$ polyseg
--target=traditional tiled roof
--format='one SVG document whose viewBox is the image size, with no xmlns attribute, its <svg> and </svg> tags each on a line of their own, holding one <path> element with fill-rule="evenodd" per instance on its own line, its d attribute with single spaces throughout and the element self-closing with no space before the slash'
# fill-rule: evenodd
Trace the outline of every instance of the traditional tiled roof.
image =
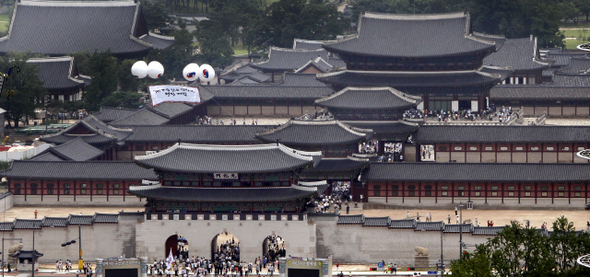
<svg viewBox="0 0 590 277">
<path fill-rule="evenodd" d="M 68 217 L 44 217 L 42 220 L 42 227 L 67 227 L 69 222 L 68 221 Z"/>
<path fill-rule="evenodd" d="M 143 125 L 160 125 L 168 123 L 171 120 L 164 115 L 160 113 L 155 112 L 152 110 L 147 108 L 143 108 L 125 117 L 123 117 L 112 121 L 108 124 L 115 126 L 120 126 Z"/>
<path fill-rule="evenodd" d="M 244 187 L 235 187 L 230 189 L 218 188 L 188 187 L 168 187 L 157 185 L 139 186 L 129 188 L 129 192 L 139 197 L 143 197 L 152 199 L 182 201 L 205 202 L 259 202 L 284 201 L 310 197 L 318 193 L 318 188 L 314 187 L 305 187 L 294 185 L 287 187 L 264 187 L 260 188 Z"/>
<path fill-rule="evenodd" d="M 59 90 L 77 88 L 83 87 L 85 84 L 84 79 L 90 79 L 90 77 L 78 75 L 77 70 L 75 67 L 74 58 L 69 56 L 64 57 L 48 58 L 32 58 L 27 61 L 27 63 L 37 66 L 38 72 L 37 74 L 39 78 L 43 83 L 43 87 L 48 90 Z"/>
<path fill-rule="evenodd" d="M 511 70 L 505 70 L 504 74 L 491 74 L 480 70 L 458 71 L 443 71 L 425 72 L 403 71 L 366 71 L 344 70 L 342 71 L 327 73 L 322 73 L 317 75 L 318 80 L 325 83 L 346 86 L 361 86 L 383 87 L 388 86 L 403 90 L 403 88 L 415 88 L 471 86 L 489 84 L 496 84 L 510 75 Z"/>
<path fill-rule="evenodd" d="M 210 145 L 198 144 L 178 143 L 170 147 L 157 153 L 153 154 L 135 157 L 136 163 L 146 167 L 151 167 L 163 170 L 171 170 L 179 172 L 206 173 L 242 173 L 271 172 L 287 170 L 304 167 L 318 162 L 322 152 L 305 152 L 292 149 L 281 144 L 235 145 Z"/>
<path fill-rule="evenodd" d="M 97 119 L 103 122 L 108 123 L 115 120 L 126 117 L 136 112 L 137 112 L 138 109 L 125 108 L 117 107 L 109 107 L 101 106 L 99 111 L 93 114 Z"/>
<path fill-rule="evenodd" d="M 273 47 L 271 47 L 268 55 L 268 59 L 262 62 L 251 64 L 252 67 L 265 71 L 288 71 L 295 70 L 306 64 L 311 60 L 314 60 L 319 57 L 330 64 L 338 67 L 343 65 L 341 61 L 337 59 L 331 59 L 328 57 L 329 53 L 323 49 L 310 50 L 292 49 Z"/>
<path fill-rule="evenodd" d="M 351 127 L 337 121 L 314 121 L 292 120 L 274 129 L 261 132 L 255 136 L 265 142 L 278 142 L 295 147 L 296 146 L 309 146 L 332 145 L 339 145 L 355 143 L 366 139 L 370 133 Z"/>
<path fill-rule="evenodd" d="M 148 34 L 139 3 L 127 1 L 101 2 L 85 2 L 29 1 L 21 1 L 16 3 L 7 36 L 0 39 L 0 53 L 7 53 L 11 51 L 26 52 L 56 56 L 61 56 L 77 52 L 104 52 L 109 51 L 115 55 L 145 55 L 155 44 L 161 48 L 161 43 L 154 41 L 162 38 Z M 165 39 L 170 42 L 170 37 Z"/>
<path fill-rule="evenodd" d="M 92 115 L 91 115 L 73 124 L 69 127 L 55 134 L 47 135 L 40 138 L 43 141 L 58 144 L 64 143 L 81 136 L 85 142 L 93 145 L 116 141 L 121 141 L 131 134 L 131 130 L 112 127 L 107 125 Z M 78 132 L 73 133 L 75 129 L 76 131 L 82 129 L 86 129 L 83 133 Z"/>
<path fill-rule="evenodd" d="M 391 220 L 388 216 L 386 217 L 366 217 L 364 218 L 363 227 L 388 227 Z"/>
<path fill-rule="evenodd" d="M 491 89 L 490 94 L 490 98 L 493 100 L 575 100 L 590 99 L 590 90 L 586 87 L 568 87 L 544 85 L 498 85 Z"/>
<path fill-rule="evenodd" d="M 203 91 L 207 91 L 214 95 L 215 99 L 283 99 L 287 100 L 294 99 L 304 99 L 313 100 L 324 97 L 334 92 L 330 87 L 311 87 L 289 86 L 280 85 L 280 86 L 216 86 L 203 86 L 201 87 Z"/>
<path fill-rule="evenodd" d="M 590 140 L 590 129 L 585 126 L 529 126 L 525 125 L 519 126 L 446 126 L 426 125 L 419 128 L 414 136 L 414 140 L 418 143 L 422 144 L 435 143 L 453 143 L 458 142 L 481 143 L 486 142 L 500 143 L 504 142 L 509 143 L 525 143 L 542 142 L 547 143 L 551 142 L 558 143 L 582 143 Z"/>
<path fill-rule="evenodd" d="M 499 226 L 497 227 L 474 227 L 473 230 L 472 234 L 474 235 L 491 236 L 495 236 L 505 228 L 504 226 Z"/>
<path fill-rule="evenodd" d="M 156 180 L 158 179 L 153 170 L 143 168 L 132 162 L 112 161 L 88 161 L 78 162 L 70 161 L 54 162 L 22 160 L 13 160 L 10 168 L 6 170 L 0 171 L 0 176 L 4 177 L 17 179 L 21 178 L 32 179 L 83 179 L 116 180 L 139 180 L 143 179 Z"/>
<path fill-rule="evenodd" d="M 318 57 L 314 59 L 309 61 L 305 64 L 299 68 L 294 71 L 294 73 L 302 73 L 310 67 L 314 67 L 315 68 L 319 71 L 323 73 L 325 73 L 330 71 L 335 67 L 324 60 L 320 57 Z"/>
<path fill-rule="evenodd" d="M 91 160 L 103 154 L 104 151 L 93 146 L 85 142 L 80 136 L 76 138 L 63 144 L 49 148 L 41 154 L 49 152 L 52 153 L 65 160 L 80 161 L 84 161 Z M 35 161 L 35 156 L 31 159 Z"/>
<path fill-rule="evenodd" d="M 568 75 L 554 74 L 552 78 L 552 82 L 555 86 L 576 87 L 586 87 L 586 88 L 590 87 L 590 75 Z"/>
<path fill-rule="evenodd" d="M 461 231 L 464 233 L 471 233 L 473 229 L 473 225 L 471 224 L 445 224 L 444 227 L 444 233 L 460 233 Z"/>
<path fill-rule="evenodd" d="M 412 219 L 404 219 L 400 220 L 391 220 L 389 226 L 390 229 L 414 229 L 416 225 L 416 220 Z"/>
<path fill-rule="evenodd" d="M 336 41 L 324 40 L 315 40 L 297 39 L 298 38 L 294 39 L 293 49 L 297 49 L 312 50 L 322 49 L 322 44 L 326 43 L 327 42 L 334 42 Z"/>
<path fill-rule="evenodd" d="M 584 57 L 572 57 L 569 62 L 568 66 L 567 66 L 556 71 L 556 74 L 563 75 L 583 75 L 590 76 L 590 58 Z"/>
<path fill-rule="evenodd" d="M 323 107 L 344 109 L 351 110 L 382 109 L 406 109 L 417 106 L 422 101 L 421 97 L 406 94 L 390 87 L 376 87 L 370 88 L 364 87 L 360 88 L 348 87 L 336 93 L 324 98 L 315 100 L 315 104 Z"/>
<path fill-rule="evenodd" d="M 445 226 L 444 222 L 440 221 L 442 222 L 417 222 L 414 230 L 417 231 L 440 231 Z"/>
<path fill-rule="evenodd" d="M 358 170 L 363 168 L 369 164 L 368 159 L 362 159 L 351 157 L 345 158 L 322 158 L 318 165 L 313 168 L 306 169 L 303 174 L 310 173 L 330 172 L 339 171 L 347 171 Z"/>
<path fill-rule="evenodd" d="M 70 214 L 68 218 L 68 221 L 69 225 L 92 225 L 93 223 L 94 216 L 90 215 L 76 215 Z"/>
<path fill-rule="evenodd" d="M 270 127 L 262 125 L 162 125 L 160 126 L 132 126 L 133 134 L 125 139 L 126 142 L 170 142 L 174 143 L 179 141 L 191 143 L 210 144 L 253 144 L 261 142 L 255 138 L 255 134 Z"/>
<path fill-rule="evenodd" d="M 375 135 L 386 136 L 391 139 L 399 141 L 405 141 L 409 135 L 420 127 L 419 124 L 402 121 L 341 121 L 344 123 L 358 128 L 365 129 L 369 129 L 373 131 Z"/>
<path fill-rule="evenodd" d="M 62 161 L 67 160 L 51 152 L 47 151 L 44 152 L 35 156 L 28 160 L 39 161 Z"/>
<path fill-rule="evenodd" d="M 42 220 L 40 219 L 18 219 L 18 218 L 14 220 L 13 230 L 14 229 L 41 229 L 42 225 Z"/>
<path fill-rule="evenodd" d="M 284 73 L 282 82 L 277 85 L 291 86 L 296 87 L 296 86 L 305 87 L 326 87 L 327 85 L 321 82 L 316 79 L 316 74 L 306 73 L 294 73 L 288 72 Z"/>
<path fill-rule="evenodd" d="M 454 181 L 458 182 L 469 181 L 473 182 L 478 181 L 496 181 L 501 182 L 512 181 L 533 182 L 537 181 L 548 182 L 552 182 L 585 181 L 590 179 L 590 165 L 586 164 L 572 164 L 530 163 L 526 164 L 510 163 L 507 164 L 503 163 L 371 163 L 368 169 L 363 173 L 362 178 L 366 180 L 388 180 L 395 181 L 399 180 L 408 181 Z"/>
<path fill-rule="evenodd" d="M 111 214 L 99 213 L 95 213 L 95 214 L 93 217 L 93 223 L 118 223 L 118 214 Z"/>
<path fill-rule="evenodd" d="M 342 215 L 338 216 L 337 224 L 363 224 L 365 218 L 363 214 L 358 214 L 360 215 Z"/>
<path fill-rule="evenodd" d="M 523 70 L 540 70 L 549 68 L 550 63 L 543 61 L 538 58 L 537 43 L 537 38 L 527 38 L 507 39 L 500 50 L 488 56 L 484 59 L 484 64 L 492 66 L 508 66 L 516 71 Z"/>
<path fill-rule="evenodd" d="M 490 52 L 495 51 L 495 42 L 479 39 L 470 34 L 470 19 L 469 14 L 462 13 L 426 15 L 411 15 L 366 13 L 360 17 L 358 25 L 358 35 L 335 43 L 326 43 L 322 46 L 330 52 L 343 53 L 350 53 L 361 55 L 391 57 L 435 57 L 457 55 L 478 52 Z"/>
</svg>

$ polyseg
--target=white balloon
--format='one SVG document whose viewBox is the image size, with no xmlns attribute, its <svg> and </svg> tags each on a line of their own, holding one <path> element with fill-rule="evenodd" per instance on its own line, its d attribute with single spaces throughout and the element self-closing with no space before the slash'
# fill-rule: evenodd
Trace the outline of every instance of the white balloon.
<svg viewBox="0 0 590 277">
<path fill-rule="evenodd" d="M 149 77 L 153 79 L 156 79 L 163 75 L 164 71 L 164 68 L 162 64 L 157 61 L 153 61 L 148 64 L 148 68 L 147 72 Z"/>
<path fill-rule="evenodd" d="M 198 73 L 198 72 L 200 69 L 199 65 L 195 63 L 189 63 L 183 70 L 183 75 L 186 80 L 190 81 L 194 81 L 198 79 L 199 78 Z"/>
<path fill-rule="evenodd" d="M 144 61 L 136 61 L 138 62 L 134 63 L 131 69 L 132 75 L 138 78 L 144 78 L 147 76 L 148 70 L 148 66 L 146 62 Z"/>
<path fill-rule="evenodd" d="M 198 75 L 201 81 L 205 82 L 213 80 L 215 76 L 215 72 L 213 68 L 210 65 L 206 64 L 202 64 L 198 72 Z"/>
</svg>

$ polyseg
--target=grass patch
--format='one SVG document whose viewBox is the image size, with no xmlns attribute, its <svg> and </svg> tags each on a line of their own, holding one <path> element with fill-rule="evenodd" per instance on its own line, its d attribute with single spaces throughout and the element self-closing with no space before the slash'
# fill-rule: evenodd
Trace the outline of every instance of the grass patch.
<svg viewBox="0 0 590 277">
<path fill-rule="evenodd" d="M 239 55 L 246 54 L 248 53 L 247 48 L 244 47 L 242 43 L 237 43 L 232 48 L 234 52 L 234 55 Z"/>
<path fill-rule="evenodd" d="M 577 46 L 584 43 L 590 42 L 590 41 L 586 40 L 582 40 L 582 41 L 577 39 L 567 40 L 568 39 L 564 40 L 565 44 L 565 48 L 570 50 L 574 50 L 577 49 Z"/>
</svg>

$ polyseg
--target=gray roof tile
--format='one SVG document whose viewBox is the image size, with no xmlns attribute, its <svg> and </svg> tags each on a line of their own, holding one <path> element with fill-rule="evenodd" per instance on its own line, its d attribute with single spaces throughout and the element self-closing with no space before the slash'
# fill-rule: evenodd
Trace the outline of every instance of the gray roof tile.
<svg viewBox="0 0 590 277">
<path fill-rule="evenodd" d="M 68 225 L 68 218 L 66 217 L 44 217 L 42 220 L 42 227 L 67 227 Z"/>
<path fill-rule="evenodd" d="M 528 38 L 507 39 L 500 50 L 484 58 L 484 64 L 492 66 L 502 66 L 506 67 L 508 66 L 517 71 L 520 70 L 538 70 L 547 68 L 551 65 L 545 61 L 541 61 L 537 56 L 537 40 L 534 39 Z"/>
<path fill-rule="evenodd" d="M 388 217 L 365 217 L 363 224 L 363 227 L 388 227 L 390 223 L 391 219 L 387 216 Z"/>
<path fill-rule="evenodd" d="M 205 144 L 253 144 L 261 142 L 255 138 L 255 134 L 270 127 L 262 125 L 161 125 L 159 126 L 132 126 L 133 134 L 126 138 L 125 142 L 162 142 L 175 143 L 179 141 L 183 142 Z"/>
<path fill-rule="evenodd" d="M 313 100 L 327 96 L 333 93 L 332 89 L 328 87 L 311 87 L 285 86 L 280 85 L 276 86 L 202 86 L 203 91 L 207 91 L 214 95 L 214 99 L 280 99 L 291 100 L 296 99 Z"/>
<path fill-rule="evenodd" d="M 118 223 L 118 214 L 109 214 L 99 213 L 95 213 L 93 220 L 93 223 Z"/>
<path fill-rule="evenodd" d="M 462 13 L 427 15 L 411 15 L 366 13 L 359 18 L 358 29 L 358 35 L 335 43 L 326 43 L 323 47 L 332 52 L 338 52 L 353 53 L 361 55 L 396 57 L 432 57 L 456 55 L 484 51 L 495 51 L 494 42 L 481 40 L 470 35 L 470 17 Z"/>
<path fill-rule="evenodd" d="M 336 93 L 324 98 L 315 100 L 315 104 L 323 107 L 353 110 L 382 109 L 407 109 L 411 107 L 415 107 L 422 101 L 420 97 L 406 94 L 390 87 L 358 88 L 348 87 Z"/>
<path fill-rule="evenodd" d="M 312 121 L 292 120 L 274 129 L 261 132 L 255 136 L 263 141 L 272 143 L 278 141 L 291 147 L 302 146 L 310 146 L 314 147 L 322 145 L 339 145 L 355 143 L 366 139 L 368 135 L 361 130 L 357 130 L 337 121 Z"/>
<path fill-rule="evenodd" d="M 271 172 L 277 171 L 290 170 L 303 167 L 310 164 L 319 162 L 321 152 L 298 152 L 295 150 L 279 144 L 241 145 L 208 145 L 198 144 L 178 143 L 170 147 L 157 153 L 148 155 L 135 157 L 135 162 L 146 167 L 151 167 L 164 170 L 174 170 L 179 172 L 208 173 L 238 173 Z"/>
<path fill-rule="evenodd" d="M 448 224 L 444 225 L 444 233 L 460 233 L 461 231 L 464 233 L 471 233 L 473 229 L 473 225 L 471 224 Z"/>
<path fill-rule="evenodd" d="M 71 225 L 92 225 L 94 221 L 94 216 L 90 215 L 74 215 L 70 214 L 68 217 L 68 224 Z"/>
<path fill-rule="evenodd" d="M 23 1 L 16 3 L 15 12 L 8 35 L 0 41 L 0 52 L 5 53 L 11 51 L 24 52 L 29 51 L 33 53 L 60 56 L 83 51 L 92 52 L 96 51 L 103 52 L 109 51 L 116 55 L 134 54 L 139 53 L 144 54 L 153 47 L 150 43 L 142 42 L 137 38 L 148 33 L 144 20 L 137 20 L 141 16 L 141 10 L 138 3 L 130 2 L 81 2 Z"/>
<path fill-rule="evenodd" d="M 42 225 L 42 221 L 40 218 L 39 220 L 33 219 L 18 219 L 18 218 L 14 220 L 14 229 L 41 229 Z"/>
<path fill-rule="evenodd" d="M 83 161 L 91 160 L 100 156 L 105 152 L 85 142 L 82 137 L 78 137 L 74 139 L 60 145 L 49 148 L 45 151 L 43 153 L 51 152 L 64 160 Z M 35 158 L 32 159 L 35 160 Z"/>
<path fill-rule="evenodd" d="M 9 178 L 28 178 L 50 179 L 48 178 L 71 179 L 120 180 L 140 180 L 145 179 L 154 180 L 158 179 L 153 170 L 143 168 L 132 162 L 112 161 L 85 161 L 81 162 L 67 161 L 58 162 L 48 161 L 13 160 L 10 169 L 0 171 L 0 176 Z"/>
<path fill-rule="evenodd" d="M 401 220 L 391 220 L 389 226 L 390 229 L 415 229 L 417 221 L 413 219 L 403 219 Z"/>
<path fill-rule="evenodd" d="M 99 111 L 93 114 L 97 119 L 102 121 L 106 123 L 128 116 L 136 112 L 139 109 L 135 109 L 116 107 L 107 107 L 101 106 Z"/>
<path fill-rule="evenodd" d="M 316 78 L 320 81 L 326 83 L 344 86 L 355 86 L 362 87 L 366 86 L 379 87 L 384 87 L 389 86 L 405 92 L 408 88 L 447 87 L 470 86 L 488 84 L 496 84 L 501 81 L 503 76 L 499 74 L 492 74 L 481 71 L 474 70 L 468 71 L 442 71 L 432 72 L 382 71 L 366 71 L 345 70 L 337 72 L 318 74 Z"/>
<path fill-rule="evenodd" d="M 279 201 L 283 201 L 301 198 L 306 198 L 310 197 L 318 192 L 318 188 L 314 187 L 304 187 L 295 185 L 288 187 L 236 188 L 229 189 L 219 188 L 183 187 L 167 187 L 156 185 L 151 186 L 145 186 L 131 187 L 129 191 L 136 196 L 163 200 L 184 201 L 225 202 L 256 202 Z"/>
<path fill-rule="evenodd" d="M 532 163 L 528 164 L 522 164 L 512 163 L 508 164 L 490 163 L 380 163 L 371 163 L 369 168 L 363 175 L 363 179 L 368 180 L 388 180 L 395 181 L 399 180 L 408 181 L 458 181 L 456 182 L 468 181 L 472 182 L 479 181 L 496 181 L 501 182 L 510 181 L 533 182 L 537 181 L 550 182 L 586 181 L 590 179 L 590 164 L 551 164 L 547 163 L 541 164 Z"/>
<path fill-rule="evenodd" d="M 586 126 L 552 126 L 548 125 L 542 126 L 530 126 L 526 125 L 520 126 L 447 126 L 425 125 L 419 128 L 414 136 L 414 140 L 418 143 L 422 144 L 433 143 L 457 143 L 461 142 L 478 143 L 488 142 L 491 143 L 528 143 L 538 142 L 547 143 L 584 143 L 590 140 L 590 129 Z"/>
<path fill-rule="evenodd" d="M 441 231 L 445 225 L 442 221 L 440 222 L 416 222 L 416 226 L 414 230 L 417 231 Z"/>
<path fill-rule="evenodd" d="M 73 73 L 78 71 L 75 67 L 74 58 L 67 56 L 69 57 L 47 58 L 33 58 L 28 60 L 27 63 L 37 66 L 39 79 L 43 82 L 43 87 L 48 90 L 57 90 L 79 88 L 85 85 L 84 81 L 76 74 Z"/>
<path fill-rule="evenodd" d="M 253 64 L 250 66 L 265 71 L 283 71 L 296 70 L 315 58 L 320 57 L 325 60 L 328 60 L 328 52 L 323 49 L 310 50 L 290 49 L 285 48 L 271 47 L 268 55 L 268 59 L 265 61 Z"/>
<path fill-rule="evenodd" d="M 358 214 L 360 215 L 342 215 L 338 216 L 337 224 L 363 224 L 365 218 L 363 214 Z"/>
<path fill-rule="evenodd" d="M 586 87 L 568 87 L 544 85 L 500 85 L 491 89 L 490 96 L 492 100 L 568 100 L 586 100 L 590 99 L 590 90 Z"/>
<path fill-rule="evenodd" d="M 505 228 L 504 226 L 500 226 L 496 227 L 474 227 L 473 230 L 473 235 L 491 236 L 495 236 Z"/>
</svg>

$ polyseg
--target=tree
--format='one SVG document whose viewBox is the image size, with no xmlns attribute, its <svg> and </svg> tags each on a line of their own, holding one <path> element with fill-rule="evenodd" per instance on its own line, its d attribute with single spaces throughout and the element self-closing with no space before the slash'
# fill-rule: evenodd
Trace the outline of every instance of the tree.
<svg viewBox="0 0 590 277">
<path fill-rule="evenodd" d="M 342 34 L 344 29 L 349 25 L 349 20 L 344 18 L 342 13 L 338 12 L 336 6 L 331 4 L 325 4 L 320 0 L 313 0 L 309 1 L 301 0 L 282 0 L 272 3 L 266 10 L 265 15 L 256 26 L 254 44 L 261 48 L 265 48 L 269 46 L 288 47 L 292 47 L 295 38 L 322 40 L 335 39 L 336 36 Z"/>
<path fill-rule="evenodd" d="M 166 27 L 170 21 L 167 9 L 162 0 L 155 1 L 143 1 L 141 2 L 143 14 L 145 19 L 148 30 L 154 30 L 159 28 Z"/>
<path fill-rule="evenodd" d="M 86 92 L 83 97 L 89 111 L 96 111 L 100 106 L 100 102 L 117 90 L 117 83 L 118 63 L 117 59 L 108 52 L 103 53 L 93 52 L 85 62 L 83 68 L 89 71 L 85 74 L 92 77 L 92 82 L 88 87 Z"/>
<path fill-rule="evenodd" d="M 38 76 L 38 70 L 36 66 L 25 62 L 32 56 L 26 54 L 18 53 L 20 54 L 11 54 L 7 56 L 0 57 L 0 72 L 7 73 L 10 68 L 17 66 L 20 70 L 20 72 L 13 70 L 12 74 L 5 80 L 0 97 L 0 107 L 6 110 L 6 119 L 9 123 L 13 121 L 15 129 L 19 127 L 19 121 L 31 118 L 36 118 L 35 109 L 43 106 L 44 99 L 47 92 L 43 87 L 43 85 Z M 14 92 L 11 96 L 7 98 L 7 91 Z"/>
<path fill-rule="evenodd" d="M 233 50 L 231 47 L 228 39 L 222 35 L 223 33 L 221 24 L 217 21 L 209 20 L 204 20 L 199 23 L 194 33 L 197 40 L 200 46 L 200 53 L 198 56 L 199 60 L 209 63 L 215 67 L 224 67 L 230 64 L 233 60 Z"/>
<path fill-rule="evenodd" d="M 107 97 L 101 101 L 101 106 L 117 107 L 132 108 L 138 108 L 141 104 L 139 101 L 142 95 L 136 91 L 120 91 L 112 94 Z"/>
</svg>

